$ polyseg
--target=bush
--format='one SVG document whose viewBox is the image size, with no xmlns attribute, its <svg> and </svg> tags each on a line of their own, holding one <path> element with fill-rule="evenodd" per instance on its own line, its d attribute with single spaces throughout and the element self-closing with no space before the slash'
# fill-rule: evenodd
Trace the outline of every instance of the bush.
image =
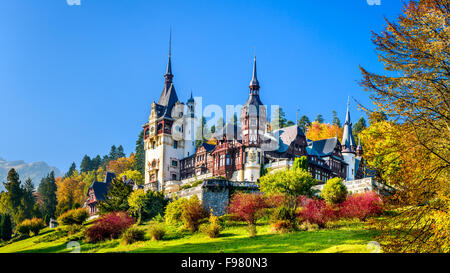
<svg viewBox="0 0 450 273">
<path fill-rule="evenodd" d="M 111 239 L 116 239 L 120 237 L 122 233 L 135 223 L 135 219 L 125 212 L 113 212 L 106 214 L 102 215 L 99 219 L 97 219 L 91 227 L 87 229 L 86 234 L 86 238 L 88 242 L 97 242 L 106 240 Z"/>
<path fill-rule="evenodd" d="M 270 222 L 273 229 L 278 232 L 285 232 L 290 231 L 296 229 L 297 216 L 296 215 L 295 209 L 286 207 L 287 206 L 280 206 L 273 211 Z"/>
<path fill-rule="evenodd" d="M 206 217 L 206 213 L 202 205 L 197 196 L 190 197 L 187 201 L 182 204 L 182 213 L 181 218 L 185 227 L 191 231 L 193 233 L 197 231 L 198 229 L 200 224 L 200 220 Z"/>
<path fill-rule="evenodd" d="M 247 222 L 250 225 L 254 225 L 259 217 L 261 217 L 261 211 L 267 207 L 264 198 L 262 194 L 236 193 L 232 198 L 230 203 L 229 208 L 230 213 L 234 214 L 242 220 Z"/>
<path fill-rule="evenodd" d="M 204 230 L 202 231 L 205 233 L 211 238 L 215 238 L 219 237 L 221 230 L 222 229 L 220 223 L 219 218 L 212 213 L 211 212 L 209 219 L 209 224 L 205 226 Z"/>
<path fill-rule="evenodd" d="M 74 235 L 82 231 L 83 230 L 83 226 L 82 225 L 78 225 L 75 224 L 67 226 L 66 230 L 68 235 Z"/>
<path fill-rule="evenodd" d="M 87 210 L 82 208 L 78 208 L 80 209 L 76 209 L 70 210 L 66 212 L 59 216 L 57 220 L 59 224 L 66 225 L 81 225 L 89 218 L 89 214 Z"/>
<path fill-rule="evenodd" d="M 11 239 L 12 235 L 12 225 L 11 216 L 7 214 L 0 214 L 0 240 L 7 241 L 8 241 Z"/>
<path fill-rule="evenodd" d="M 125 244 L 132 244 L 138 241 L 144 241 L 145 239 L 145 231 L 136 227 L 129 227 L 122 235 L 122 243 Z"/>
<path fill-rule="evenodd" d="M 180 198 L 173 201 L 168 204 L 165 210 L 165 220 L 168 225 L 177 225 L 181 223 L 182 223 L 181 215 L 182 213 L 182 208 L 183 204 L 188 200 L 184 198 Z"/>
<path fill-rule="evenodd" d="M 283 194 L 273 194 L 265 196 L 265 202 L 267 207 L 270 208 L 277 208 L 281 206 L 287 202 L 287 199 L 285 195 Z"/>
<path fill-rule="evenodd" d="M 16 230 L 19 234 L 27 236 L 31 233 L 34 235 L 38 235 L 41 229 L 45 228 L 45 223 L 42 219 L 38 218 L 33 218 L 31 219 L 27 219 L 25 220 L 16 227 Z"/>
<path fill-rule="evenodd" d="M 324 200 L 313 199 L 308 202 L 308 204 L 299 212 L 298 217 L 300 222 L 306 221 L 312 224 L 317 224 L 320 228 L 324 228 L 329 221 L 335 219 L 336 215 L 335 211 L 330 207 L 327 204 Z"/>
<path fill-rule="evenodd" d="M 166 232 L 166 230 L 164 224 L 159 222 L 152 222 L 149 230 L 153 241 L 157 241 L 162 240 Z"/>
<path fill-rule="evenodd" d="M 322 191 L 321 195 L 328 204 L 338 204 L 346 200 L 347 194 L 347 189 L 343 182 L 343 178 L 336 177 L 327 181 Z"/>
<path fill-rule="evenodd" d="M 341 204 L 340 211 L 340 216 L 346 218 L 356 218 L 364 222 L 368 217 L 377 216 L 383 213 L 383 202 L 379 195 L 374 192 L 366 192 L 368 193 L 356 194 L 352 195 L 345 201 Z"/>
</svg>

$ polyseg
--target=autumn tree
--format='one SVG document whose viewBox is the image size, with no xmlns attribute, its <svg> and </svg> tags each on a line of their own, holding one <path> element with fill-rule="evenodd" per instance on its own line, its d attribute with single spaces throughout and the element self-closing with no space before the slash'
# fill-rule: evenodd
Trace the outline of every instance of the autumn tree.
<svg viewBox="0 0 450 273">
<path fill-rule="evenodd" d="M 69 210 L 81 207 L 84 202 L 86 198 L 86 195 L 84 190 L 85 186 L 85 182 L 83 181 L 82 177 L 75 172 L 72 176 L 61 179 L 57 179 L 57 190 L 56 194 L 58 203 L 57 206 L 57 216 Z"/>
<path fill-rule="evenodd" d="M 396 21 L 388 21 L 385 30 L 380 33 L 373 33 L 373 39 L 379 59 L 386 69 L 386 74 L 375 74 L 361 67 L 363 78 L 361 84 L 369 92 L 378 112 L 385 113 L 391 122 L 384 121 L 366 134 L 364 142 L 367 151 L 376 147 L 386 148 L 381 155 L 371 151 L 366 156 L 368 162 L 382 168 L 379 175 L 398 190 L 392 199 L 391 205 L 399 204 L 402 208 L 401 212 L 396 216 L 389 217 L 380 223 L 385 251 L 402 252 L 450 252 L 450 166 L 450 104 L 449 100 L 450 50 L 450 4 L 448 0 L 423 0 L 421 1 L 410 1 Z M 384 144 L 373 138 L 384 128 L 382 136 L 388 139 L 390 143 Z M 386 163 L 389 169 L 378 165 Z"/>
<path fill-rule="evenodd" d="M 108 163 L 107 170 L 111 172 L 113 172 L 117 175 L 125 172 L 129 170 L 133 170 L 134 168 L 135 158 L 134 154 L 131 154 L 130 157 L 122 157 L 115 160 L 113 160 Z"/>
<path fill-rule="evenodd" d="M 342 128 L 334 124 L 335 125 L 326 124 L 315 121 L 307 128 L 307 132 L 306 135 L 308 139 L 315 141 L 325 139 L 332 138 L 337 136 L 340 139 L 342 139 L 343 132 Z"/>
</svg>

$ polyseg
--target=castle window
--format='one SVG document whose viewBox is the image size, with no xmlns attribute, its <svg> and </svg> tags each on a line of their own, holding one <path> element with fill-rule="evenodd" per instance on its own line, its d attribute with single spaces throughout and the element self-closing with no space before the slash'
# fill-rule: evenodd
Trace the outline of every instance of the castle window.
<svg viewBox="0 0 450 273">
<path fill-rule="evenodd" d="M 178 148 L 178 141 L 174 141 L 173 147 L 176 149 Z"/>
<path fill-rule="evenodd" d="M 231 161 L 230 163 L 231 159 L 229 154 L 227 154 L 226 157 L 226 165 L 230 165 Z"/>
<path fill-rule="evenodd" d="M 179 163 L 175 160 L 172 160 L 172 165 L 173 167 L 177 167 L 177 163 Z"/>
<path fill-rule="evenodd" d="M 155 144 L 157 143 L 153 142 L 152 143 L 152 149 L 155 149 L 156 144 L 155 146 Z"/>
</svg>

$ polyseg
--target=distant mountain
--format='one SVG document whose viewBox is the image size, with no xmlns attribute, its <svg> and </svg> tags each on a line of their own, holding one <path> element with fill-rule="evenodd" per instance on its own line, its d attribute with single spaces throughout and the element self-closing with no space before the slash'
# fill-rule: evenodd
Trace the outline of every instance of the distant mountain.
<svg viewBox="0 0 450 273">
<path fill-rule="evenodd" d="M 27 163 L 21 160 L 13 161 L 7 161 L 0 157 L 0 193 L 4 188 L 3 182 L 6 182 L 8 173 L 11 168 L 14 168 L 19 174 L 22 183 L 29 177 L 31 178 L 35 187 L 37 188 L 41 181 L 46 175 L 52 171 L 54 171 L 56 177 L 62 176 L 64 175 L 58 168 L 50 166 L 44 162 L 39 162 Z"/>
</svg>

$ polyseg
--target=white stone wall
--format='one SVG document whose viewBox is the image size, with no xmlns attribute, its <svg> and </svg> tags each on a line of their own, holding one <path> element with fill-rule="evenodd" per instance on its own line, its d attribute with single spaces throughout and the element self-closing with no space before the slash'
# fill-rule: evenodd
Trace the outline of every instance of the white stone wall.
<svg viewBox="0 0 450 273">
<path fill-rule="evenodd" d="M 375 190 L 373 178 L 369 177 L 367 178 L 357 180 L 345 181 L 344 180 L 344 184 L 346 187 L 348 192 L 353 194 L 356 193 L 362 193 Z M 315 189 L 321 191 L 323 190 L 325 184 L 321 184 L 321 185 L 314 186 L 313 189 Z"/>
<path fill-rule="evenodd" d="M 346 180 L 350 181 L 354 180 L 356 175 L 355 166 L 355 159 L 356 155 L 352 153 L 343 153 L 344 161 L 348 164 L 347 169 L 347 176 Z"/>
</svg>

